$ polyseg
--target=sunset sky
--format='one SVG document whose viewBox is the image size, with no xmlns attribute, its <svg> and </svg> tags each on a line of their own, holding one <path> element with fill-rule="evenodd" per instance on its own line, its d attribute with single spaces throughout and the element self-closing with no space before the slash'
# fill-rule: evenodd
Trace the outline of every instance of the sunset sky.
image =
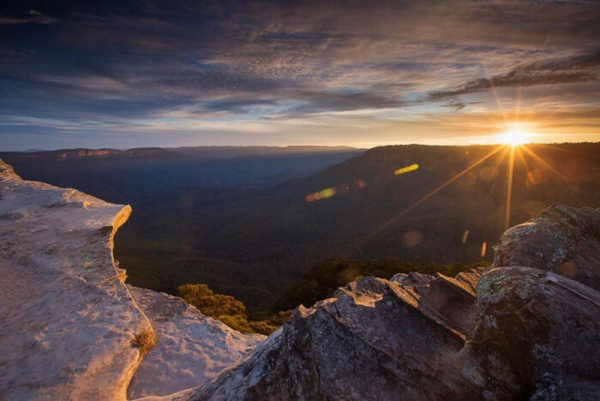
<svg viewBox="0 0 600 401">
<path fill-rule="evenodd" d="M 112 1 L 13 1 L 0 7 L 0 150 L 158 146 L 225 145 L 344 145 L 362 147 L 404 143 L 447 144 L 494 143 L 498 134 L 516 125 L 532 134 L 535 142 L 600 141 L 600 1 L 515 1 L 407 1 Z"/>
</svg>

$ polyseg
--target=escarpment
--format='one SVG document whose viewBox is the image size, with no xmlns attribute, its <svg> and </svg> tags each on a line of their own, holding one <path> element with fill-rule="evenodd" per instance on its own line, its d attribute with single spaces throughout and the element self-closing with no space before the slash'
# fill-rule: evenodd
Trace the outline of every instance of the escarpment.
<svg viewBox="0 0 600 401">
<path fill-rule="evenodd" d="M 125 272 L 114 265 L 112 254 L 114 232 L 127 220 L 132 209 L 128 206 L 110 204 L 72 189 L 62 189 L 41 183 L 21 180 L 11 167 L 0 161 L 0 334 L 0 399 L 19 400 L 125 400 L 128 387 L 131 396 L 162 395 L 203 383 L 229 364 L 244 356 L 254 345 L 262 340 L 262 336 L 245 336 L 207 317 L 177 298 L 124 285 Z"/>
<path fill-rule="evenodd" d="M 133 344 L 137 336 L 153 336 L 151 324 L 132 299 L 122 280 L 123 276 L 113 263 L 112 255 L 113 235 L 131 212 L 130 207 L 110 204 L 71 189 L 63 189 L 37 182 L 23 181 L 0 161 L 0 291 L 2 295 L 0 306 L 0 386 L 2 395 L 8 399 L 124 399 L 128 383 L 140 360 L 142 350 Z"/>
<path fill-rule="evenodd" d="M 493 266 L 452 277 L 414 273 L 397 275 L 389 280 L 367 277 L 339 289 L 333 296 L 308 308 L 298 307 L 291 320 L 265 340 L 260 336 L 245 336 L 205 316 L 178 298 L 124 285 L 124 272 L 114 266 L 111 250 L 113 233 L 131 212 L 128 207 L 109 204 L 76 191 L 21 180 L 10 167 L 0 162 L 0 290 L 4 296 L 0 308 L 0 393 L 8 399 L 118 399 L 143 397 L 166 400 L 577 400 L 598 399 L 600 389 L 600 210 L 553 205 L 535 218 L 509 230 L 501 237 Z M 152 332 L 156 343 L 150 350 L 139 347 Z"/>
</svg>

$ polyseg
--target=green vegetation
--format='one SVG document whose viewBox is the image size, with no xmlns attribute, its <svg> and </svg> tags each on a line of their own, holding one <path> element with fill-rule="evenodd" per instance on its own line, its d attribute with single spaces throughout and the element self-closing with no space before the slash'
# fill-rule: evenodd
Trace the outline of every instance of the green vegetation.
<svg viewBox="0 0 600 401">
<path fill-rule="evenodd" d="M 190 304 L 195 306 L 205 315 L 213 318 L 219 320 L 230 327 L 243 333 L 254 334 L 262 334 L 267 335 L 273 332 L 291 316 L 291 311 L 285 312 L 280 312 L 270 315 L 264 313 L 253 315 L 249 318 L 246 312 L 246 308 L 243 303 L 228 295 L 216 294 L 205 284 L 187 284 L 179 287 L 179 292 L 182 298 Z"/>
<path fill-rule="evenodd" d="M 197 307 L 203 314 L 221 321 L 230 327 L 243 333 L 253 333 L 269 335 L 290 318 L 293 310 L 300 305 L 311 306 L 318 301 L 331 297 L 336 289 L 363 277 L 370 276 L 389 279 L 396 274 L 401 273 L 419 272 L 429 274 L 441 273 L 452 277 L 461 272 L 470 270 L 474 268 L 489 265 L 486 261 L 472 264 L 457 263 L 442 265 L 427 263 L 409 262 L 391 258 L 377 259 L 355 260 L 340 258 L 328 258 L 312 266 L 304 271 L 301 281 L 274 302 L 270 309 L 247 314 L 245 305 L 230 295 L 215 294 L 206 284 L 187 284 L 179 287 L 180 296 L 188 303 Z"/>
</svg>

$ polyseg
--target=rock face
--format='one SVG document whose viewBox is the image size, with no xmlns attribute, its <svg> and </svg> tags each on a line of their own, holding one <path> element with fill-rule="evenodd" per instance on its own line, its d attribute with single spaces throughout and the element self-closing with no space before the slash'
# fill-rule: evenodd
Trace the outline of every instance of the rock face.
<svg viewBox="0 0 600 401">
<path fill-rule="evenodd" d="M 110 204 L 71 189 L 62 189 L 36 182 L 23 181 L 7 166 L 0 161 L 0 289 L 2 296 L 0 307 L 0 392 L 5 399 L 52 399 L 71 400 L 94 399 L 124 399 L 128 383 L 141 358 L 142 350 L 137 344 L 140 338 L 152 338 L 151 324 L 131 298 L 112 259 L 112 239 L 116 230 L 127 218 L 131 210 L 128 206 Z"/>
<path fill-rule="evenodd" d="M 478 287 L 478 296 L 482 319 L 472 343 L 472 359 L 478 362 L 481 370 L 487 374 L 488 386 L 496 387 L 496 394 L 501 389 L 507 394 L 513 396 L 530 396 L 534 399 L 545 400 L 584 400 L 597 399 L 600 395 L 600 292 L 573 280 L 545 271 L 524 267 L 510 267 L 492 269 L 481 280 Z M 498 358 L 503 359 L 503 366 L 498 370 Z"/>
<path fill-rule="evenodd" d="M 76 191 L 20 180 L 10 167 L 0 163 L 0 293 L 0 395 L 8 399 L 124 399 L 127 387 L 129 396 L 158 400 L 517 400 L 587 400 L 600 399 L 600 211 L 589 208 L 575 209 L 560 205 L 552 206 L 530 221 L 509 230 L 502 236 L 493 267 L 451 277 L 414 273 L 397 275 L 390 280 L 368 277 L 339 289 L 331 299 L 323 300 L 310 308 L 298 307 L 290 321 L 263 342 L 261 336 L 244 336 L 208 318 L 176 297 L 123 285 L 124 272 L 115 267 L 112 257 L 112 235 L 129 214 L 130 208 L 109 204 Z M 149 351 L 142 346 L 151 343 L 154 334 L 157 345 Z"/>
<path fill-rule="evenodd" d="M 0 161 L 0 295 L 0 400 L 125 400 L 128 387 L 130 396 L 161 395 L 199 385 L 242 356 L 262 340 L 262 336 L 245 336 L 205 316 L 178 298 L 126 286 L 124 271 L 116 267 L 112 256 L 113 236 L 119 226 L 125 222 L 131 211 L 130 207 L 107 203 L 72 189 L 62 189 L 38 182 L 22 181 L 12 168 Z M 156 339 L 156 346 L 146 353 Z"/>
<path fill-rule="evenodd" d="M 523 224 L 515 226 L 504 233 L 498 247 L 494 263 L 495 267 L 512 266 L 526 266 L 554 272 L 560 275 L 577 280 L 595 289 L 600 291 L 600 213 L 592 208 L 573 208 L 562 205 L 554 205 L 541 212 L 538 216 Z"/>
<path fill-rule="evenodd" d="M 464 334 L 446 325 L 446 320 L 428 305 L 423 305 L 423 300 L 416 287 L 376 278 L 366 278 L 337 291 L 333 299 L 322 301 L 309 309 L 299 308 L 290 321 L 249 359 L 226 372 L 191 395 L 190 399 L 239 400 L 243 399 L 314 400 L 407 400 L 440 399 L 449 395 L 466 399 L 475 399 L 478 389 L 462 378 L 458 355 L 464 345 Z"/>
<path fill-rule="evenodd" d="M 147 354 L 135 373 L 128 389 L 128 397 L 131 399 L 155 395 L 165 395 L 196 386 L 209 380 L 222 370 L 242 358 L 264 340 L 264 336 L 256 335 L 244 335 L 226 326 L 220 322 L 206 317 L 196 308 L 185 303 L 181 298 L 145 289 L 127 286 L 136 303 L 151 321 L 156 335 L 156 344 Z"/>
</svg>

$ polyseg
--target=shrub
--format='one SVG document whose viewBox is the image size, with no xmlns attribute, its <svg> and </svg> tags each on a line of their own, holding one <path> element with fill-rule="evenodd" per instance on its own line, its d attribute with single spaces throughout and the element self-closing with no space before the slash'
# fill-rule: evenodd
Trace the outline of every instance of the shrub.
<svg viewBox="0 0 600 401">
<path fill-rule="evenodd" d="M 143 357 L 148 351 L 150 349 L 155 346 L 156 342 L 154 333 L 152 329 L 146 329 L 135 335 L 132 341 L 133 346 L 140 348 L 140 353 Z"/>
<path fill-rule="evenodd" d="M 250 334 L 260 334 L 269 335 L 278 328 L 291 315 L 291 311 L 274 315 L 260 314 L 254 317 L 249 321 L 244 304 L 233 297 L 228 295 L 216 294 L 205 284 L 187 284 L 179 287 L 179 292 L 182 298 L 188 303 L 195 306 L 205 315 L 221 321 L 228 326 L 243 333 Z"/>
</svg>

